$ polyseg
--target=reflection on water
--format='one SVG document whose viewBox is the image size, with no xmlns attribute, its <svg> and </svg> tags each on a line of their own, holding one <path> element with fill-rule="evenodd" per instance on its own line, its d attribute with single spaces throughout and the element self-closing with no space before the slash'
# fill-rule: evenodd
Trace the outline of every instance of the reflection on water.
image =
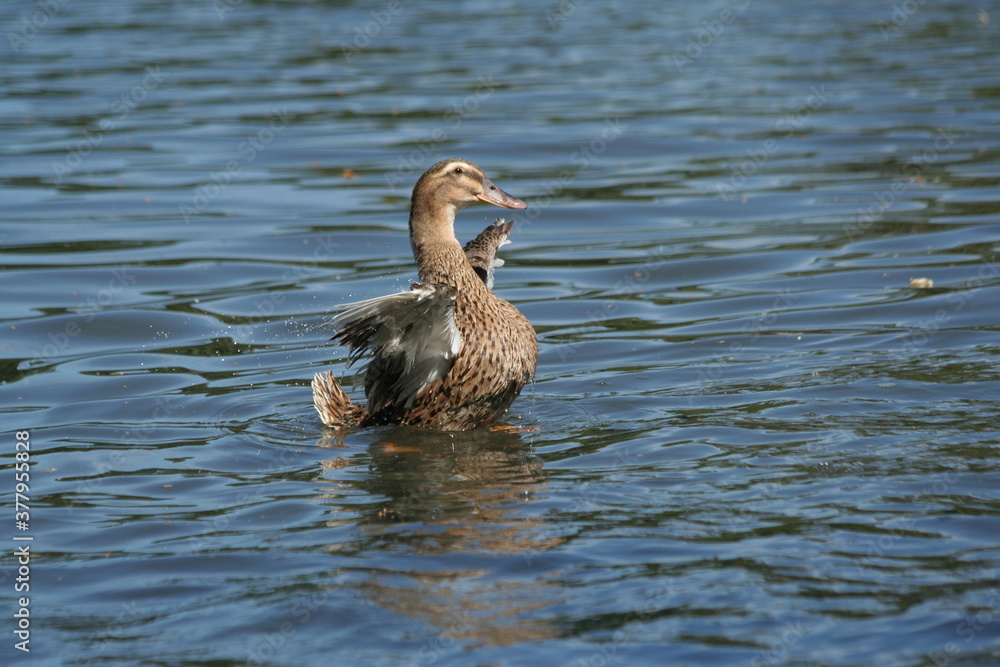
<svg viewBox="0 0 1000 667">
<path fill-rule="evenodd" d="M 445 572 L 414 571 L 396 575 L 390 579 L 374 578 L 362 588 L 362 593 L 381 607 L 420 621 L 430 627 L 446 641 L 464 641 L 474 648 L 484 645 L 504 646 L 534 642 L 558 637 L 561 633 L 552 619 L 550 608 L 565 601 L 565 597 L 557 587 L 545 582 L 490 582 L 490 570 L 450 570 Z M 533 618 L 534 613 L 545 614 L 541 619 Z"/>
<path fill-rule="evenodd" d="M 364 513 L 363 521 L 368 536 L 422 552 L 489 551 L 517 553 L 539 546 L 527 536 L 540 526 L 538 519 L 518 517 L 515 508 L 544 488 L 545 477 L 541 460 L 531 454 L 515 428 L 501 427 L 495 430 L 480 430 L 456 436 L 445 433 L 399 428 L 382 431 L 369 447 L 371 476 L 358 485 L 368 495 L 382 499 L 377 508 Z M 320 446 L 336 446 L 341 434 L 333 430 L 320 441 Z M 344 466 L 341 460 L 325 461 L 325 467 L 332 469 Z"/>
<path fill-rule="evenodd" d="M 369 475 L 357 486 L 375 501 L 353 521 L 361 521 L 363 551 L 374 549 L 419 555 L 477 554 L 522 555 L 527 565 L 538 552 L 557 547 L 562 541 L 539 515 L 524 512 L 523 506 L 546 487 L 542 461 L 532 455 L 517 429 L 502 427 L 465 434 L 423 432 L 406 428 L 386 429 L 369 445 Z M 444 569 L 409 569 L 392 573 L 378 571 L 358 587 L 362 597 L 381 608 L 410 617 L 436 628 L 436 632 L 452 641 L 471 640 L 474 644 L 505 645 L 551 638 L 557 634 L 551 623 L 530 616 L 562 601 L 559 589 L 543 580 L 513 585 L 492 579 L 490 569 L 452 567 Z M 329 432 L 319 446 L 340 447 L 341 433 Z M 323 463 L 326 469 L 342 469 L 345 464 L 341 458 Z M 336 502 L 344 492 L 335 489 L 322 495 Z M 343 507 L 332 511 L 333 516 L 356 510 Z M 331 547 L 339 552 L 343 545 Z"/>
</svg>

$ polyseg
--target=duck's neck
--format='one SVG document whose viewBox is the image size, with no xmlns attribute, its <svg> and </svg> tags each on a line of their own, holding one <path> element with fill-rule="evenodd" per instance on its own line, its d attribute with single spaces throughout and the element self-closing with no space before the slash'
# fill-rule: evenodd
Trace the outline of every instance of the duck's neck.
<svg viewBox="0 0 1000 667">
<path fill-rule="evenodd" d="M 440 204 L 414 196 L 411 206 L 409 225 L 411 244 L 418 269 L 419 280 L 424 283 L 446 283 L 462 289 L 474 278 L 478 279 L 468 262 L 463 249 L 455 236 L 454 229 L 454 221 L 457 210 L 453 204 Z"/>
</svg>

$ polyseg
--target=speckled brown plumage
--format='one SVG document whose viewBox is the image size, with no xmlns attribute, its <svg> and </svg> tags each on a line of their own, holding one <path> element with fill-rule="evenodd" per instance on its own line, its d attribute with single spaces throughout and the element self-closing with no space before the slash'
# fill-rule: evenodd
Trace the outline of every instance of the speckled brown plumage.
<svg viewBox="0 0 1000 667">
<path fill-rule="evenodd" d="M 364 407 L 352 403 L 329 372 L 316 375 L 313 382 L 314 402 L 323 422 L 331 426 L 365 426 L 396 423 L 442 430 L 466 430 L 492 424 L 503 414 L 534 374 L 537 361 L 537 344 L 533 326 L 515 307 L 494 294 L 488 286 L 497 248 L 505 242 L 513 222 L 499 220 L 463 249 L 454 235 L 455 211 L 478 200 L 509 208 L 523 208 L 527 205 L 498 189 L 477 166 L 467 161 L 451 158 L 434 165 L 416 182 L 411 203 L 410 235 L 420 281 L 411 291 L 361 302 L 337 317 L 343 327 L 335 338 L 350 347 L 353 357 L 369 352 L 373 356 L 365 372 L 365 390 L 370 402 Z"/>
<path fill-rule="evenodd" d="M 492 225 L 488 227 L 474 239 L 464 246 L 464 251 L 467 259 L 477 275 L 492 290 L 494 280 L 493 276 L 495 267 L 503 265 L 503 260 L 497 259 L 496 255 L 499 248 L 508 243 L 508 237 L 515 221 L 498 218 Z"/>
</svg>

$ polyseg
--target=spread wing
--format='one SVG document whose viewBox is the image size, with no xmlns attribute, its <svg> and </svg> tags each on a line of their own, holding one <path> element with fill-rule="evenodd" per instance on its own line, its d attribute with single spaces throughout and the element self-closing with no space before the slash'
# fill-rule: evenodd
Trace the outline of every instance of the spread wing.
<svg viewBox="0 0 1000 667">
<path fill-rule="evenodd" d="M 494 282 L 494 268 L 504 265 L 504 260 L 497 258 L 496 254 L 499 248 L 510 243 L 508 236 L 515 221 L 498 218 L 491 226 L 486 228 L 480 235 L 465 245 L 464 249 L 467 259 L 477 274 L 486 284 L 488 288 L 492 289 Z"/>
<path fill-rule="evenodd" d="M 350 348 L 350 363 L 369 353 L 372 357 L 365 371 L 365 388 L 368 399 L 368 414 L 374 414 L 388 407 L 409 408 L 418 394 L 429 384 L 447 374 L 462 345 L 462 338 L 455 321 L 454 306 L 457 289 L 447 284 L 414 284 L 409 291 L 376 298 L 352 304 L 334 319 L 342 328 L 334 338 Z"/>
</svg>

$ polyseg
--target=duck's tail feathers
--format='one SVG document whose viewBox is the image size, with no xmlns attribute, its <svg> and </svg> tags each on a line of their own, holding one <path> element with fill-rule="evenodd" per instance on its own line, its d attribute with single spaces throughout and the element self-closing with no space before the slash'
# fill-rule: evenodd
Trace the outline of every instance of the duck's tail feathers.
<svg viewBox="0 0 1000 667">
<path fill-rule="evenodd" d="M 358 426 L 365 415 L 365 408 L 354 403 L 341 387 L 330 370 L 323 373 L 316 373 L 311 384 L 313 392 L 314 405 L 321 419 L 325 425 L 333 427 L 349 427 Z"/>
</svg>

